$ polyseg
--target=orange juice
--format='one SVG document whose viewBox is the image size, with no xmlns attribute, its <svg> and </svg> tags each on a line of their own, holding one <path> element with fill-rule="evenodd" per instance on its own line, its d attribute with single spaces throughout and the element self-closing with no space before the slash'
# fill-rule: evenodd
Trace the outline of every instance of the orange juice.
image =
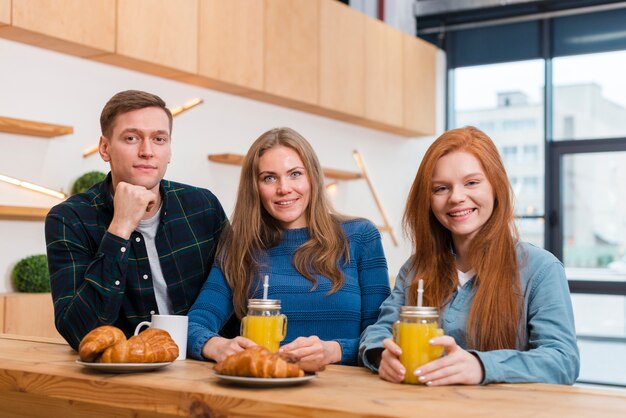
<svg viewBox="0 0 626 418">
<path fill-rule="evenodd" d="M 248 302 L 248 311 L 247 316 L 242 319 L 241 326 L 241 335 L 249 339 L 273 352 L 277 352 L 281 341 L 283 341 L 286 335 L 287 323 L 287 316 L 280 314 L 281 300 L 265 299 L 250 299 Z"/>
<path fill-rule="evenodd" d="M 287 318 L 283 315 L 266 316 L 248 315 L 242 319 L 243 336 L 250 339 L 260 345 L 265 347 L 274 353 L 278 351 L 280 342 L 284 339 L 285 335 L 282 331 Z"/>
<path fill-rule="evenodd" d="M 438 358 L 443 354 L 443 347 L 429 345 L 429 340 L 437 336 L 443 335 L 443 330 L 439 329 L 437 322 L 438 314 L 436 309 L 428 307 L 427 308 L 410 306 L 409 309 L 401 309 L 400 318 L 394 325 L 393 329 L 395 342 L 400 346 L 402 353 L 399 358 L 406 370 L 404 381 L 406 383 L 417 384 L 421 383 L 413 373 L 418 367 Z"/>
</svg>

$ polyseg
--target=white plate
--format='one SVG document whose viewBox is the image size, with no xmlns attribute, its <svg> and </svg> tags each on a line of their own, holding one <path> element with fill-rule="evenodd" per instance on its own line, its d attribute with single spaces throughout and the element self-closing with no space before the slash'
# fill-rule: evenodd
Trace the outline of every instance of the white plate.
<svg viewBox="0 0 626 418">
<path fill-rule="evenodd" d="M 76 363 L 84 367 L 110 373 L 129 373 L 151 371 L 159 369 L 168 366 L 174 362 L 143 363 L 100 363 L 84 362 L 76 359 Z"/>
<path fill-rule="evenodd" d="M 222 381 L 227 383 L 236 384 L 241 386 L 260 387 L 280 387 L 298 385 L 308 382 L 317 377 L 317 374 L 306 374 L 302 377 L 282 378 L 264 378 L 244 377 L 224 375 L 214 372 L 213 375 Z"/>
</svg>

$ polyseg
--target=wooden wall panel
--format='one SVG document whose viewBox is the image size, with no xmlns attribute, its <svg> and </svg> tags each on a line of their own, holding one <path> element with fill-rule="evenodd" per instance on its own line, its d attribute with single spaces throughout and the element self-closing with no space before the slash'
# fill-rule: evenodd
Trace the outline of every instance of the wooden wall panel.
<svg viewBox="0 0 626 418">
<path fill-rule="evenodd" d="M 403 35 L 404 41 L 404 127 L 409 130 L 424 135 L 434 135 L 436 127 L 436 84 L 436 47 L 426 42 L 407 35 Z"/>
<path fill-rule="evenodd" d="M 0 0 L 0 26 L 11 23 L 11 0 Z"/>
<path fill-rule="evenodd" d="M 377 20 L 366 18 L 365 31 L 365 118 L 370 119 L 397 126 L 401 126 L 403 122 L 403 91 L 404 87 L 403 74 L 403 33 Z"/>
<path fill-rule="evenodd" d="M 104 51 L 114 52 L 115 43 L 115 0 L 12 0 L 12 23 L 15 28 L 19 28 Z"/>
<path fill-rule="evenodd" d="M 4 333 L 5 313 L 5 295 L 1 294 L 0 295 L 0 333 Z"/>
<path fill-rule="evenodd" d="M 246 0 L 200 0 L 199 17 L 198 71 L 199 75 L 212 78 L 261 91 L 263 84 L 263 1 L 259 0 L 252 1 Z"/>
<path fill-rule="evenodd" d="M 62 339 L 56 330 L 54 323 L 54 313 L 52 299 L 50 293 L 6 293 L 4 296 L 5 305 L 4 330 L 5 333 L 31 336 L 57 338 Z"/>
<path fill-rule="evenodd" d="M 365 16 L 342 3 L 332 0 L 321 0 L 320 15 L 320 105 L 328 109 L 362 117 L 365 113 L 364 97 L 365 33 Z"/>
<path fill-rule="evenodd" d="M 117 33 L 117 53 L 126 56 L 163 66 L 169 67 L 188 72 L 195 73 L 197 69 L 198 23 L 198 0 L 118 0 Z"/>
<path fill-rule="evenodd" d="M 319 15 L 320 0 L 265 0 L 265 15 L 264 26 L 265 30 L 264 91 L 268 93 L 311 104 L 318 104 L 319 76 L 319 32 L 320 28 Z"/>
</svg>

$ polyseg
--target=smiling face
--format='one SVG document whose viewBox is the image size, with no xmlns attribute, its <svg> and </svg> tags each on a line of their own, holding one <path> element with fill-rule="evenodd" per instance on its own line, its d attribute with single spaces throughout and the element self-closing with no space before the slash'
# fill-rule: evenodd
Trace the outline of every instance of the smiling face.
<svg viewBox="0 0 626 418">
<path fill-rule="evenodd" d="M 113 191 L 120 181 L 142 186 L 157 193 L 160 182 L 163 178 L 171 158 L 171 143 L 169 123 L 169 118 L 163 109 L 156 107 L 148 107 L 117 115 L 115 120 L 110 138 L 101 136 L 99 150 L 103 160 L 110 163 L 112 179 Z"/>
<path fill-rule="evenodd" d="M 443 226 L 451 232 L 453 241 L 457 247 L 463 242 L 471 241 L 493 213 L 494 205 L 494 194 L 493 189 L 478 159 L 470 153 L 462 151 L 456 151 L 440 157 L 435 166 L 432 181 L 431 208 L 434 215 Z"/>
<path fill-rule="evenodd" d="M 309 178 L 303 163 L 297 152 L 291 148 L 282 146 L 276 146 L 267 150 L 259 157 L 258 172 L 258 186 L 261 203 L 267 212 L 280 223 L 283 228 L 288 229 L 307 227 L 306 211 L 310 202 L 311 188 Z"/>
</svg>

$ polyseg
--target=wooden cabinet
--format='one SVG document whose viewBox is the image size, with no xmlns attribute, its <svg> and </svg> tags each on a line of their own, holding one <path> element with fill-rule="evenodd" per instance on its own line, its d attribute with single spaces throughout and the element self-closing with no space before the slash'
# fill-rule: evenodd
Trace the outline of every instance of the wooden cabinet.
<svg viewBox="0 0 626 418">
<path fill-rule="evenodd" d="M 396 126 L 402 126 L 403 120 L 404 97 L 403 92 L 404 85 L 403 74 L 403 33 L 377 20 L 366 18 L 365 35 L 365 118 Z"/>
<path fill-rule="evenodd" d="M 115 0 L 91 0 L 87 2 L 82 0 L 12 0 L 12 24 L 14 28 L 30 32 L 31 38 L 29 42 L 44 47 L 59 50 L 77 55 L 88 56 L 104 51 L 113 52 L 115 45 Z M 41 35 L 52 37 L 53 39 L 42 38 Z M 27 37 L 30 35 L 25 33 L 21 36 Z M 69 44 L 59 41 L 69 42 Z M 69 47 L 69 51 L 64 49 Z"/>
<path fill-rule="evenodd" d="M 265 8 L 264 31 L 265 37 L 264 60 L 264 91 L 271 94 L 309 104 L 318 104 L 319 76 L 319 10 L 320 4 L 319 0 L 265 0 Z"/>
<path fill-rule="evenodd" d="M 117 37 L 116 50 L 119 54 L 162 66 L 168 67 L 192 73 L 197 71 L 198 27 L 198 0 L 117 0 Z"/>
<path fill-rule="evenodd" d="M 365 15 L 356 12 L 344 4 L 336 1 L 326 1 L 322 0 L 320 10 L 320 98 L 319 103 L 322 107 L 344 113 L 361 117 L 365 115 L 365 96 L 364 92 L 365 78 L 364 66 L 365 62 Z"/>
<path fill-rule="evenodd" d="M 436 87 L 436 47 L 426 42 L 403 34 L 404 62 L 404 121 L 403 126 L 409 131 L 419 132 L 426 135 L 435 133 Z"/>
<path fill-rule="evenodd" d="M 4 305 L 0 318 L 3 328 L 3 333 L 40 337 L 46 337 L 62 339 L 60 335 L 56 330 L 54 323 L 54 313 L 52 299 L 50 293 L 8 293 L 4 294 L 0 294 L 0 308 Z"/>
<path fill-rule="evenodd" d="M 406 136 L 435 134 L 435 92 L 436 48 L 412 36 L 406 35 L 335 0 L 4 0 L 0 0 L 0 21 L 9 22 L 0 28 L 0 36 L 143 72 L 190 83 Z"/>
<path fill-rule="evenodd" d="M 198 74 L 213 79 L 261 91 L 263 84 L 263 14 L 264 6 L 263 1 L 235 0 L 200 0 L 199 8 L 198 49 Z"/>
</svg>

